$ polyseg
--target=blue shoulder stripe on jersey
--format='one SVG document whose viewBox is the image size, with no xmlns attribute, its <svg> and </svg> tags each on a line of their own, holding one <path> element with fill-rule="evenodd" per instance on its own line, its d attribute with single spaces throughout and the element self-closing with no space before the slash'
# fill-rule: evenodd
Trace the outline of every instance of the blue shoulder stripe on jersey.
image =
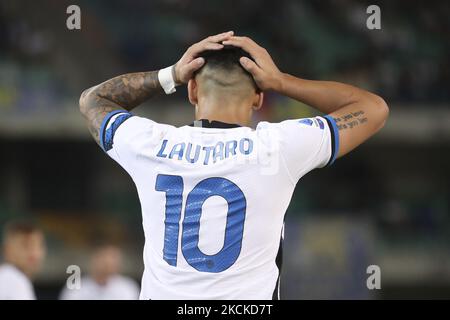
<svg viewBox="0 0 450 320">
<path fill-rule="evenodd" d="M 124 110 L 114 110 L 106 115 L 102 123 L 100 130 L 100 146 L 105 152 L 109 151 L 112 147 L 114 134 L 118 127 L 126 120 L 132 116 L 128 111 Z M 121 114 L 113 122 L 106 131 L 106 128 L 111 118 L 116 115 Z"/>
<path fill-rule="evenodd" d="M 330 129 L 332 146 L 331 155 L 329 162 L 328 161 L 327 166 L 333 164 L 336 159 L 339 149 L 339 132 L 335 121 L 333 117 L 327 115 L 323 117 L 326 119 L 326 120 Z"/>
</svg>

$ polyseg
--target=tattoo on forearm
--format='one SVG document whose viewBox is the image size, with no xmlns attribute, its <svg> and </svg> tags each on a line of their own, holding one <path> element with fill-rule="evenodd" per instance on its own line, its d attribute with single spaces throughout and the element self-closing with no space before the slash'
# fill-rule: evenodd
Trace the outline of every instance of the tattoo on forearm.
<svg viewBox="0 0 450 320">
<path fill-rule="evenodd" d="M 339 130 L 350 129 L 352 129 L 357 126 L 365 123 L 369 121 L 368 120 L 363 110 L 353 112 L 343 115 L 339 117 L 335 117 L 334 119 Z"/>
<path fill-rule="evenodd" d="M 80 108 L 88 123 L 88 127 L 91 134 L 97 143 L 99 143 L 99 133 L 102 121 L 107 114 L 113 110 L 124 109 L 129 111 L 155 95 L 163 91 L 158 80 L 158 71 L 152 71 L 150 72 L 143 72 L 127 74 L 116 77 L 88 90 L 84 91 L 80 99 Z"/>
<path fill-rule="evenodd" d="M 162 89 L 158 80 L 158 71 L 154 71 L 150 72 L 143 72 L 126 74 L 116 77 L 101 84 L 95 89 L 98 96 L 113 102 L 125 109 L 130 110 L 152 97 L 156 94 L 162 92 Z"/>
<path fill-rule="evenodd" d="M 99 136 L 102 122 L 105 116 L 110 112 L 117 109 L 121 109 L 111 105 L 105 104 L 102 105 L 102 101 L 98 101 L 96 107 L 87 108 L 85 113 L 83 113 L 87 121 L 89 131 L 97 143 L 101 142 Z"/>
</svg>

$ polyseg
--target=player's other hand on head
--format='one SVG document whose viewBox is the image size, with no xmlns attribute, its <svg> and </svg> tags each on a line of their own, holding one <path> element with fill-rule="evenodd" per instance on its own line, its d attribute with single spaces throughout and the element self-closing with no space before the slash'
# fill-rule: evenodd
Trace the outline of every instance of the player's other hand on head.
<svg viewBox="0 0 450 320">
<path fill-rule="evenodd" d="M 252 75 L 259 88 L 264 91 L 271 90 L 280 91 L 282 73 L 275 64 L 267 50 L 259 45 L 254 41 L 247 37 L 232 36 L 228 39 L 223 41 L 223 45 L 231 45 L 237 47 L 239 47 L 250 54 L 254 61 L 246 57 L 241 57 L 240 60 L 241 65 Z"/>
<path fill-rule="evenodd" d="M 174 79 L 177 84 L 186 84 L 192 77 L 195 72 L 203 66 L 205 62 L 203 58 L 197 56 L 201 53 L 206 50 L 221 50 L 224 46 L 221 42 L 228 40 L 234 35 L 233 31 L 223 33 L 212 36 L 210 36 L 203 40 L 190 46 L 181 58 L 175 65 L 174 69 Z"/>
</svg>

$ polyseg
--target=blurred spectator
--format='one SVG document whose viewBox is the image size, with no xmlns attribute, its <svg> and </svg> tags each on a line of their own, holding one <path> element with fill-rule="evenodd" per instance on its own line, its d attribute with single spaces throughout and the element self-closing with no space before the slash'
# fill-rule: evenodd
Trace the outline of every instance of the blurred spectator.
<svg viewBox="0 0 450 320">
<path fill-rule="evenodd" d="M 3 244 L 4 264 L 0 266 L 0 300 L 32 300 L 36 299 L 34 289 L 31 280 L 36 273 L 40 270 L 42 263 L 45 257 L 46 251 L 43 232 L 37 226 L 30 222 L 24 221 L 15 221 L 6 225 L 3 238 Z"/>
<path fill-rule="evenodd" d="M 120 275 L 122 264 L 122 254 L 119 248 L 113 245 L 103 245 L 96 249 L 93 253 L 90 264 L 90 275 L 81 279 L 81 289 L 70 289 L 65 287 L 61 293 L 60 300 L 136 300 L 139 296 L 139 286 L 130 278 Z"/>
</svg>

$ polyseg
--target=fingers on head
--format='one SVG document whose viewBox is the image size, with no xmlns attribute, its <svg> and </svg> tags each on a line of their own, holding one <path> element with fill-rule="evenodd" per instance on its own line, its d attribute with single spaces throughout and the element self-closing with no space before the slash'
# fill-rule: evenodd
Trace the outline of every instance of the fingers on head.
<svg viewBox="0 0 450 320">
<path fill-rule="evenodd" d="M 188 64 L 189 68 L 190 69 L 194 70 L 194 71 L 198 69 L 205 63 L 205 59 L 202 57 L 200 57 L 193 60 Z"/>
<path fill-rule="evenodd" d="M 204 64 L 205 62 L 204 58 L 200 57 L 193 60 L 185 66 L 184 72 L 188 78 L 192 77 L 193 73 L 200 69 Z"/>
<path fill-rule="evenodd" d="M 198 53 L 204 50 L 218 50 L 223 48 L 223 46 L 222 42 L 230 39 L 233 37 L 234 33 L 233 31 L 229 31 L 216 35 L 210 36 L 203 40 L 195 44 L 189 48 L 192 53 L 193 54 Z"/>
<path fill-rule="evenodd" d="M 204 49 L 209 50 L 216 50 L 221 49 L 223 48 L 223 44 L 219 43 L 211 42 L 205 44 Z"/>
<path fill-rule="evenodd" d="M 195 44 L 188 49 L 189 54 L 194 58 L 200 53 L 203 51 L 208 50 L 219 50 L 223 48 L 223 45 L 219 43 L 211 42 L 201 42 Z"/>
<path fill-rule="evenodd" d="M 195 59 L 193 62 L 197 68 L 199 68 L 205 63 L 205 59 L 202 57 L 198 57 L 200 58 Z"/>
<path fill-rule="evenodd" d="M 255 43 L 251 38 L 244 36 L 234 36 L 230 39 L 233 40 L 244 45 L 251 46 L 252 46 L 256 45 L 256 41 Z"/>
<path fill-rule="evenodd" d="M 241 57 L 239 61 L 240 61 L 241 65 L 248 71 L 253 74 L 254 74 L 258 71 L 258 67 L 255 62 L 250 59 L 246 57 Z"/>
<path fill-rule="evenodd" d="M 225 40 L 233 36 L 234 34 L 234 32 L 233 31 L 229 31 L 220 34 L 208 37 L 206 40 L 210 42 L 220 42 Z"/>
<path fill-rule="evenodd" d="M 255 51 L 256 47 L 249 41 L 243 37 L 233 37 L 229 40 L 227 40 L 222 43 L 226 45 L 231 45 L 237 47 L 238 47 L 246 51 L 251 54 L 256 52 Z"/>
</svg>

